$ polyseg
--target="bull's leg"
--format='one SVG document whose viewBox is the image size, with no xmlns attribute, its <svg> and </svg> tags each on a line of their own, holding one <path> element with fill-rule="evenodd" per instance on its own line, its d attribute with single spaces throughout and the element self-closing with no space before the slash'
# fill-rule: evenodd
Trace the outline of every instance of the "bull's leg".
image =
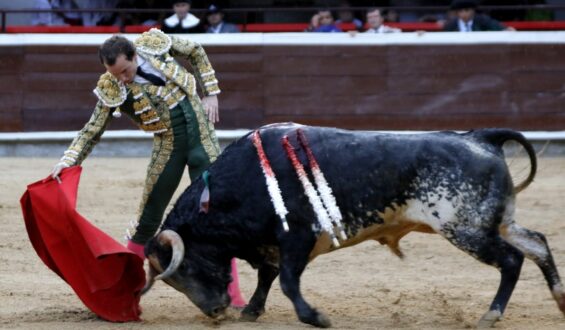
<svg viewBox="0 0 565 330">
<path fill-rule="evenodd" d="M 488 261 L 489 258 L 477 258 L 480 260 L 498 268 L 501 274 L 501 280 L 496 294 L 490 306 L 489 311 L 484 314 L 479 321 L 477 327 L 484 328 L 492 327 L 497 321 L 501 319 L 517 282 L 519 278 L 524 258 L 523 254 L 509 245 L 502 243 L 494 245 L 492 251 L 486 252 L 489 254 L 493 253 L 497 254 L 493 260 Z"/>
<path fill-rule="evenodd" d="M 314 244 L 312 241 L 310 245 L 304 242 L 308 241 L 307 237 L 301 242 L 302 237 L 295 236 L 294 242 L 284 242 L 284 247 L 281 243 L 281 249 L 280 282 L 283 293 L 291 300 L 300 321 L 318 327 L 326 328 L 331 326 L 331 322 L 328 317 L 311 307 L 304 299 L 300 291 L 300 278 L 308 262 L 308 256 Z"/>
<path fill-rule="evenodd" d="M 457 230 L 450 231 L 451 235 L 444 236 L 459 248 L 468 253 L 480 261 L 498 268 L 501 274 L 501 279 L 498 290 L 488 311 L 482 317 L 479 321 L 477 326 L 481 328 L 492 327 L 502 316 L 520 275 L 522 264 L 523 264 L 524 256 L 520 251 L 506 242 L 496 233 L 471 231 L 464 228 L 457 228 Z"/>
<path fill-rule="evenodd" d="M 522 252 L 529 259 L 535 262 L 541 270 L 546 280 L 550 290 L 561 311 L 565 314 L 565 291 L 563 287 L 551 252 L 548 246 L 546 238 L 543 234 L 522 227 L 515 223 L 501 225 L 500 230 L 504 239 Z"/>
<path fill-rule="evenodd" d="M 279 268 L 268 264 L 263 264 L 258 271 L 258 285 L 253 295 L 248 304 L 241 313 L 241 319 L 247 321 L 254 321 L 265 312 L 265 303 L 272 284 L 279 273 Z"/>
</svg>

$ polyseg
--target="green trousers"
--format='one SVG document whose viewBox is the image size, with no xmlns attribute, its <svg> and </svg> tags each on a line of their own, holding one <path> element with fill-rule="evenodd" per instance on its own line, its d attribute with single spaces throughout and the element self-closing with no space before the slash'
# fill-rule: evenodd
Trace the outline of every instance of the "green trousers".
<svg viewBox="0 0 565 330">
<path fill-rule="evenodd" d="M 188 171 L 191 181 L 195 180 L 210 164 L 211 162 L 201 143 L 198 121 L 189 101 L 186 99 L 179 103 L 176 107 L 170 110 L 170 119 L 173 130 L 173 150 L 163 170 L 159 176 L 150 193 L 145 204 L 142 209 L 136 231 L 132 238 L 132 242 L 143 244 L 153 237 L 161 224 L 165 210 L 178 186 L 182 177 L 184 169 L 188 166 Z"/>
</svg>

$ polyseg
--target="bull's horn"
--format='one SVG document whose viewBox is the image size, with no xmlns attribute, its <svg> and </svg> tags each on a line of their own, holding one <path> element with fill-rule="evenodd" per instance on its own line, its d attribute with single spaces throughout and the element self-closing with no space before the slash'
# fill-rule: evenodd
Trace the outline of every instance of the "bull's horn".
<svg viewBox="0 0 565 330">
<path fill-rule="evenodd" d="M 184 244 L 181 237 L 174 231 L 170 230 L 163 230 L 157 237 L 158 242 L 163 246 L 167 245 L 171 246 L 172 250 L 172 255 L 171 260 L 166 270 L 159 275 L 155 277 L 155 280 L 165 279 L 172 275 L 178 268 L 182 262 L 184 258 Z M 158 261 L 156 261 L 158 265 L 157 270 L 161 267 Z M 151 264 L 153 264 L 153 262 L 150 257 Z"/>
</svg>

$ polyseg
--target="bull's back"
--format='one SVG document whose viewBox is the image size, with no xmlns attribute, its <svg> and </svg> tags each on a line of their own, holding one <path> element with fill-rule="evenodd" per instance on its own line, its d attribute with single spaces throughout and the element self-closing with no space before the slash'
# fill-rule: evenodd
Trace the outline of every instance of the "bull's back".
<svg viewBox="0 0 565 330">
<path fill-rule="evenodd" d="M 483 178 L 497 168 L 502 184 L 508 179 L 504 162 L 499 151 L 487 143 L 477 141 L 472 137 L 448 132 L 406 135 L 384 134 L 287 124 L 265 127 L 260 130 L 263 147 L 278 181 L 284 201 L 289 212 L 288 219 L 292 230 L 293 226 L 302 226 L 310 228 L 317 223 L 315 214 L 282 145 L 282 138 L 287 135 L 300 160 L 308 171 L 308 160 L 297 139 L 297 129 L 302 130 L 315 157 L 334 195 L 342 215 L 348 237 L 353 238 L 351 245 L 369 238 L 378 239 L 379 230 L 397 228 L 400 233 L 408 229 L 428 231 L 427 225 L 421 228 L 397 224 L 403 218 L 396 212 L 415 200 L 423 202 L 431 195 L 441 192 L 446 196 L 458 195 L 457 187 L 487 185 Z M 252 221 L 256 233 L 272 232 L 271 240 L 276 236 L 272 229 L 277 227 L 279 222 L 268 194 L 265 179 L 260 166 L 256 150 L 249 135 L 230 146 L 226 150 L 211 167 L 212 181 L 221 182 L 223 192 L 212 189 L 213 198 L 222 204 L 222 209 L 236 219 L 241 215 Z M 395 241 L 388 237 L 385 241 Z"/>
<path fill-rule="evenodd" d="M 327 164 L 328 176 L 335 181 L 330 182 L 343 213 L 349 239 L 340 243 L 343 248 L 371 239 L 389 246 L 396 255 L 402 255 L 398 246 L 400 239 L 411 231 L 428 232 L 439 232 L 451 222 L 459 221 L 458 217 L 477 220 L 481 216 L 475 213 L 474 208 L 485 208 L 495 212 L 512 192 L 512 182 L 501 149 L 495 145 L 476 139 L 472 136 L 447 132 L 412 135 L 393 135 L 368 132 L 352 133 L 344 132 L 344 140 L 331 146 L 318 148 L 320 155 L 334 155 L 319 162 Z M 334 250 L 328 236 L 323 232 L 312 252 L 311 257 Z M 322 141 L 328 138 L 323 130 L 319 136 Z M 335 160 L 335 155 L 347 154 L 345 158 Z M 354 152 L 347 152 L 352 147 L 358 147 Z M 462 205 L 463 201 L 469 202 L 468 206 Z"/>
</svg>

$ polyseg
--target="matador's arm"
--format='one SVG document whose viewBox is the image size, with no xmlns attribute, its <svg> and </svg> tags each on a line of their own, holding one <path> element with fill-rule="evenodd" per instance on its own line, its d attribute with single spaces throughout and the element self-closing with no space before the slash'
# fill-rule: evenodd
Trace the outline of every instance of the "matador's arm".
<svg viewBox="0 0 565 330">
<path fill-rule="evenodd" d="M 172 41 L 170 52 L 171 56 L 178 56 L 187 59 L 191 64 L 193 68 L 195 78 L 199 83 L 203 91 L 205 96 L 215 95 L 220 93 L 218 82 L 211 64 L 203 48 L 199 43 L 195 42 L 175 36 L 170 36 Z"/>
<path fill-rule="evenodd" d="M 79 132 L 66 151 L 60 161 L 63 162 L 70 166 L 76 165 L 80 165 L 85 158 L 89 155 L 93 148 L 99 141 L 111 117 L 111 109 L 103 104 L 101 101 L 98 101 L 92 115 L 89 120 Z"/>
</svg>

